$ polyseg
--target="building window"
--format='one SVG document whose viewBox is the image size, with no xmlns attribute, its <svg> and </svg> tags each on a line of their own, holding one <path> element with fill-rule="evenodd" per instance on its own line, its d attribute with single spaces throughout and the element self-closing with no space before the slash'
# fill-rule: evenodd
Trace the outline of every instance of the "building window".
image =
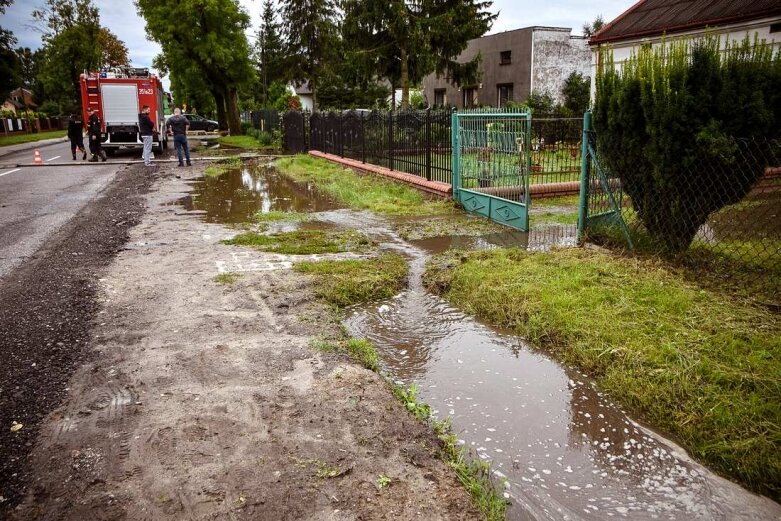
<svg viewBox="0 0 781 521">
<path fill-rule="evenodd" d="M 472 87 L 470 88 L 464 88 L 462 92 L 463 92 L 463 107 L 467 108 L 470 107 L 476 107 L 478 104 L 478 92 L 476 87 Z"/>
<path fill-rule="evenodd" d="M 434 105 L 441 107 L 446 105 L 446 89 L 434 89 Z"/>
<path fill-rule="evenodd" d="M 497 87 L 498 102 L 497 106 L 500 108 L 506 106 L 508 101 L 513 101 L 513 84 L 498 84 Z"/>
<path fill-rule="evenodd" d="M 775 24 L 771 24 L 769 30 L 770 33 L 774 33 L 781 32 L 781 23 L 773 23 Z"/>
<path fill-rule="evenodd" d="M 507 65 L 511 64 L 511 57 L 512 55 L 510 50 L 508 50 L 500 52 L 500 65 Z"/>
</svg>

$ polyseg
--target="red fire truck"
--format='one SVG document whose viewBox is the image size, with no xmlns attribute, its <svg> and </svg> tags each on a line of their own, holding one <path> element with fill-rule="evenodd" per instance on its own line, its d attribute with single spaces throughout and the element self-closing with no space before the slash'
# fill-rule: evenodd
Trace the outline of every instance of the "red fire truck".
<svg viewBox="0 0 781 521">
<path fill-rule="evenodd" d="M 138 116 L 143 106 L 147 105 L 151 108 L 150 117 L 155 123 L 158 131 L 155 137 L 154 146 L 163 149 L 167 148 L 167 139 L 165 129 L 164 103 L 166 95 L 161 81 L 146 68 L 119 68 L 108 71 L 81 74 L 80 80 L 84 123 L 86 127 L 89 114 L 86 112 L 90 107 L 97 112 L 102 122 L 102 146 L 110 155 L 122 147 L 142 147 L 143 143 L 139 135 Z"/>
</svg>

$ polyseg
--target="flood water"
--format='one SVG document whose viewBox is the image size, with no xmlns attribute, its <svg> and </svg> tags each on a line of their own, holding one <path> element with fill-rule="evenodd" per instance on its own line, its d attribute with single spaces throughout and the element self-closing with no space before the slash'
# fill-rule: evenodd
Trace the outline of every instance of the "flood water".
<svg viewBox="0 0 781 521">
<path fill-rule="evenodd" d="M 275 211 L 292 212 L 317 212 L 341 207 L 330 198 L 319 192 L 310 184 L 295 182 L 270 167 L 256 166 L 231 170 L 217 177 L 206 177 L 194 184 L 194 191 L 189 200 L 180 201 L 186 208 L 205 211 L 207 222 L 230 223 L 244 223 L 250 221 L 255 214 Z"/>
<path fill-rule="evenodd" d="M 498 481 L 507 479 L 506 490 L 512 503 L 508 518 L 527 520 L 593 520 L 615 518 L 640 519 L 781 519 L 781 506 L 718 477 L 687 457 L 682 449 L 634 421 L 595 387 L 585 375 L 565 368 L 512 333 L 486 326 L 423 289 L 420 277 L 429 254 L 451 246 L 504 246 L 515 239 L 536 249 L 539 244 L 511 231 L 504 239 L 460 238 L 419 241 L 413 246 L 394 241 L 385 246 L 404 252 L 411 259 L 411 288 L 393 298 L 350 310 L 345 322 L 352 335 L 370 339 L 381 352 L 383 370 L 399 384 L 418 386 L 420 399 L 432 406 L 438 418 L 452 417 L 453 430 L 474 455 L 491 462 Z"/>
<path fill-rule="evenodd" d="M 401 253 L 410 261 L 410 287 L 393 298 L 349 310 L 344 323 L 352 335 L 370 339 L 380 351 L 383 372 L 402 385 L 417 384 L 419 399 L 431 405 L 437 418 L 451 417 L 453 430 L 475 456 L 490 461 L 499 483 L 506 478 L 505 492 L 511 502 L 508 518 L 521 520 L 682 519 L 728 520 L 737 519 L 781 519 L 781 505 L 753 494 L 717 476 L 689 458 L 679 447 L 634 421 L 595 387 L 585 375 L 564 367 L 545 354 L 525 344 L 517 335 L 484 325 L 423 288 L 421 276 L 429 256 L 450 248 L 481 249 L 512 246 L 536 250 L 575 244 L 575 229 L 570 226 L 538 226 L 529 233 L 511 231 L 479 237 L 457 236 L 405 242 L 394 233 L 386 219 L 372 214 L 342 209 L 309 186 L 296 184 L 271 169 L 243 170 L 198 184 L 192 201 L 195 208 L 207 211 L 206 220 L 221 222 L 247 222 L 257 211 L 318 211 L 306 226 L 323 226 L 355 229 L 381 243 L 383 248 Z"/>
</svg>

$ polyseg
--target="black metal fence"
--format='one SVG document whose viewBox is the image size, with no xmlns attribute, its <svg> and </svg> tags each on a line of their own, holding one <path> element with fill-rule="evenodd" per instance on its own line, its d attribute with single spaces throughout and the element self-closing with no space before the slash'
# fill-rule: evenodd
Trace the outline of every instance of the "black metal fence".
<svg viewBox="0 0 781 521">
<path fill-rule="evenodd" d="M 272 132 L 280 128 L 281 120 L 279 112 L 274 109 L 261 109 L 263 110 L 251 111 L 245 111 L 240 114 L 242 122 L 251 123 L 254 128 L 263 131 Z"/>
<path fill-rule="evenodd" d="M 0 117 L 0 134 L 5 135 L 13 133 L 28 133 L 58 130 L 64 130 L 67 126 L 67 118 L 61 117 L 43 117 L 27 119 L 23 117 L 12 117 L 14 118 Z"/>
<path fill-rule="evenodd" d="M 451 183 L 451 111 L 429 110 L 412 110 L 385 112 L 373 111 L 318 112 L 310 114 L 289 111 L 283 116 L 284 142 L 286 151 L 295 153 L 310 150 L 315 150 L 416 175 L 430 180 Z"/>
</svg>

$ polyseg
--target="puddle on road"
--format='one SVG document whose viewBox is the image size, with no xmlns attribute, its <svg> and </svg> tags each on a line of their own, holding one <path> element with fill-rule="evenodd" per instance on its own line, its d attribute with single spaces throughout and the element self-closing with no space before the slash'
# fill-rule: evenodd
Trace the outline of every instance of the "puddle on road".
<svg viewBox="0 0 781 521">
<path fill-rule="evenodd" d="M 248 223 L 257 212 L 265 213 L 273 211 L 317 212 L 339 208 L 338 204 L 315 189 L 313 185 L 295 182 L 268 166 L 252 166 L 248 165 L 240 169 L 234 169 L 216 177 L 207 177 L 193 185 L 194 191 L 192 195 L 179 201 L 187 210 L 201 210 L 206 212 L 205 218 L 206 222 L 227 223 Z"/>
<path fill-rule="evenodd" d="M 508 513 L 511 519 L 559 520 L 564 519 L 776 519 L 781 513 L 781 506 L 744 490 L 691 461 L 681 449 L 632 421 L 583 375 L 566 369 L 548 357 L 524 344 L 517 336 L 485 326 L 424 289 L 420 279 L 428 254 L 453 246 L 496 247 L 516 240 L 535 248 L 538 243 L 523 234 L 509 233 L 500 238 L 457 237 L 416 242 L 417 249 L 397 240 L 391 247 L 404 251 L 411 260 L 410 289 L 393 298 L 349 311 L 345 324 L 352 335 L 370 339 L 380 350 L 383 370 L 399 383 L 418 385 L 420 399 L 430 404 L 440 419 L 451 415 L 454 433 L 480 458 L 490 460 L 498 478 L 506 478 L 512 503 Z"/>
<path fill-rule="evenodd" d="M 451 415 L 454 433 L 479 457 L 491 461 L 498 478 L 506 478 L 512 501 L 508 518 L 541 520 L 662 519 L 781 519 L 781 506 L 744 490 L 693 462 L 678 447 L 633 422 L 583 375 L 564 368 L 546 355 L 525 345 L 516 335 L 484 325 L 424 289 L 420 278 L 429 255 L 452 248 L 483 249 L 512 246 L 536 250 L 575 245 L 576 227 L 567 225 L 537 226 L 529 233 L 511 231 L 475 237 L 456 236 L 405 242 L 390 230 L 387 220 L 373 214 L 342 209 L 309 186 L 296 184 L 270 168 L 240 169 L 196 184 L 193 199 L 180 201 L 192 209 L 205 210 L 208 222 L 245 223 L 257 212 L 280 211 L 317 212 L 316 220 L 290 226 L 355 229 L 410 259 L 410 288 L 393 298 L 350 310 L 344 324 L 353 335 L 370 339 L 380 351 L 384 372 L 405 385 L 417 384 L 420 398 L 431 405 L 440 419 Z"/>
</svg>

